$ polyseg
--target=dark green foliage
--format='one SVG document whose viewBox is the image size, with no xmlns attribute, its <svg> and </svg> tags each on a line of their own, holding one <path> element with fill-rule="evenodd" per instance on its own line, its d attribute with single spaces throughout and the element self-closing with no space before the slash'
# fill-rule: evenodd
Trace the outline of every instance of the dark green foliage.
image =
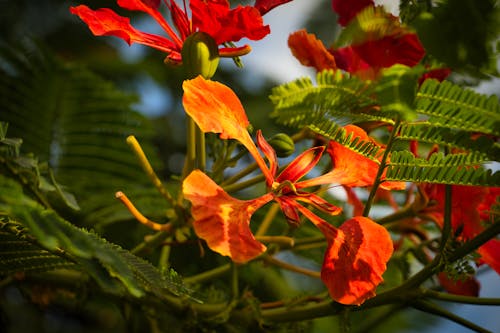
<svg viewBox="0 0 500 333">
<path fill-rule="evenodd" d="M 448 0 L 437 2 L 437 6 L 422 13 L 413 23 L 428 54 L 441 62 L 446 64 L 454 70 L 465 72 L 475 75 L 494 74 L 498 72 L 494 53 L 498 54 L 498 50 L 494 51 L 494 44 L 498 36 L 500 26 L 498 2 L 494 0 Z"/>
<path fill-rule="evenodd" d="M 13 253 L 8 251 L 12 249 L 7 244 L 2 244 L 0 254 L 2 258 L 0 272 L 8 272 L 14 269 L 18 271 L 49 270 L 58 267 L 66 267 L 76 263 L 80 269 L 91 276 L 105 292 L 121 296 L 128 295 L 139 297 L 152 293 L 160 298 L 164 298 L 166 293 L 171 293 L 188 296 L 188 292 L 174 272 L 163 274 L 156 268 L 146 261 L 133 255 L 120 247 L 108 242 L 96 234 L 77 227 L 66 221 L 52 210 L 46 209 L 39 204 L 23 194 L 21 186 L 13 181 L 1 176 L 0 181 L 0 210 L 2 219 L 7 222 L 2 222 L 0 236 L 23 246 Z M 11 261 L 17 261 L 18 267 L 12 266 Z M 25 254 L 28 250 L 33 252 L 32 257 Z"/>
</svg>

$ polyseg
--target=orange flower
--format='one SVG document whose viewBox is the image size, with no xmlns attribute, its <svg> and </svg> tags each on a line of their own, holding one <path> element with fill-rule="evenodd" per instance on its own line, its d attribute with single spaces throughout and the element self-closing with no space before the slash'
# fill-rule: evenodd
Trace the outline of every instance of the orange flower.
<svg viewBox="0 0 500 333">
<path fill-rule="evenodd" d="M 236 139 L 245 146 L 256 161 L 265 176 L 268 192 L 258 198 L 251 200 L 241 200 L 233 198 L 201 171 L 195 169 L 183 182 L 184 197 L 191 202 L 194 230 L 200 238 L 204 239 L 212 250 L 230 257 L 234 261 L 242 263 L 250 260 L 264 252 L 266 248 L 256 240 L 251 231 L 249 225 L 253 213 L 265 204 L 273 200 L 279 204 L 287 220 L 291 223 L 299 223 L 299 213 L 306 217 L 324 233 L 328 243 L 321 276 L 333 299 L 344 304 L 360 304 L 375 294 L 375 288 L 382 280 L 382 275 L 386 268 L 386 264 L 392 254 L 392 242 L 386 229 L 365 217 L 356 217 L 346 222 L 338 229 L 332 226 L 300 203 L 305 203 L 328 214 L 333 215 L 340 213 L 340 209 L 315 194 L 304 190 L 308 186 L 308 180 L 300 181 L 318 162 L 326 148 L 321 146 L 308 149 L 293 160 L 281 173 L 277 174 L 278 165 L 275 151 L 266 141 L 259 130 L 257 134 L 257 147 L 246 130 L 248 119 L 238 98 L 231 89 L 219 83 L 204 79 L 199 76 L 192 80 L 185 81 L 183 85 L 184 90 L 183 103 L 185 110 L 204 132 L 219 133 L 222 139 Z M 259 148 L 268 160 L 268 165 L 260 154 Z"/>
</svg>

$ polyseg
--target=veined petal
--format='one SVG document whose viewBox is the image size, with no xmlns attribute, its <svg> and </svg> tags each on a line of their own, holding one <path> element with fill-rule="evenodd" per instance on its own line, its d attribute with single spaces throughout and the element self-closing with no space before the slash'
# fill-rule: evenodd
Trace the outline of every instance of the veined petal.
<svg viewBox="0 0 500 333">
<path fill-rule="evenodd" d="M 196 78 L 184 81 L 183 86 L 184 92 L 183 103 L 186 113 L 193 118 L 203 132 L 207 132 L 220 133 L 221 139 L 235 139 L 245 146 L 256 161 L 264 174 L 268 183 L 272 183 L 273 176 L 257 148 L 246 128 L 250 124 L 243 107 L 239 99 L 233 91 L 228 87 L 215 81 L 207 80 L 200 76 Z"/>
<path fill-rule="evenodd" d="M 256 0 L 254 6 L 255 8 L 259 10 L 260 14 L 263 15 L 271 10 L 276 7 L 291 1 L 293 0 Z"/>
<path fill-rule="evenodd" d="M 330 53 L 324 45 L 321 40 L 317 39 L 314 34 L 308 34 L 306 30 L 302 29 L 291 34 L 288 39 L 288 45 L 292 53 L 299 61 L 303 65 L 315 68 L 318 72 L 327 69 L 331 69 L 335 70 L 337 67 L 334 56 Z"/>
<path fill-rule="evenodd" d="M 393 244 L 389 234 L 385 228 L 365 217 L 358 216 L 346 221 L 332 238 L 327 235 L 328 245 L 325 255 L 321 273 L 321 277 L 328 289 L 331 297 L 339 303 L 357 305 L 362 304 L 365 300 L 374 296 L 376 288 L 383 280 L 382 275 L 386 269 L 386 265 L 393 252 Z"/>
<path fill-rule="evenodd" d="M 277 156 L 276 152 L 272 147 L 265 139 L 262 134 L 261 130 L 257 130 L 257 143 L 261 151 L 262 151 L 269 162 L 269 169 L 274 179 L 278 166 Z M 268 186 L 272 186 L 272 183 L 269 183 Z"/>
<path fill-rule="evenodd" d="M 239 6 L 230 10 L 228 1 L 216 1 L 190 0 L 190 6 L 192 13 L 193 30 L 206 32 L 213 37 L 217 44 L 220 44 L 231 41 L 235 42 L 245 37 L 252 40 L 260 40 L 271 32 L 268 25 L 264 26 L 263 21 L 258 9 L 250 6 Z"/>
<path fill-rule="evenodd" d="M 148 14 L 154 18 L 167 33 L 171 40 L 176 44 L 178 48 L 182 48 L 182 42 L 175 32 L 170 26 L 158 9 L 161 3 L 161 0 L 118 0 L 117 2 L 120 7 L 130 10 L 142 11 Z"/>
<path fill-rule="evenodd" d="M 128 18 L 120 16 L 110 9 L 106 8 L 97 9 L 95 11 L 84 5 L 70 8 L 70 12 L 80 17 L 88 26 L 94 35 L 99 36 L 105 36 L 103 35 L 114 36 L 120 38 L 127 42 L 128 44 L 137 43 L 149 46 L 158 49 L 167 53 L 178 53 L 179 50 L 173 42 L 163 37 L 139 31 L 132 27 Z"/>
<path fill-rule="evenodd" d="M 317 195 L 313 193 L 307 193 L 303 192 L 305 193 L 300 193 L 296 196 L 294 196 L 295 200 L 298 201 L 304 202 L 311 205 L 316 208 L 330 215 L 336 215 L 340 214 L 342 210 L 341 208 L 330 203 L 324 199 Z"/>
<path fill-rule="evenodd" d="M 185 198 L 192 203 L 191 213 L 194 220 L 193 225 L 196 234 L 207 242 L 208 247 L 219 254 L 230 257 L 234 262 L 243 263 L 248 261 L 263 253 L 267 249 L 264 245 L 256 240 L 250 229 L 249 225 L 252 214 L 263 205 L 272 200 L 272 195 L 268 194 L 253 200 L 239 200 L 230 196 L 219 186 L 200 170 L 195 170 L 183 181 L 183 193 Z"/>
<path fill-rule="evenodd" d="M 310 171 L 318 162 L 321 158 L 322 154 L 326 148 L 322 146 L 311 148 L 305 151 L 295 158 L 279 175 L 276 180 L 279 184 L 284 181 L 289 181 L 294 183 L 300 179 Z"/>
</svg>

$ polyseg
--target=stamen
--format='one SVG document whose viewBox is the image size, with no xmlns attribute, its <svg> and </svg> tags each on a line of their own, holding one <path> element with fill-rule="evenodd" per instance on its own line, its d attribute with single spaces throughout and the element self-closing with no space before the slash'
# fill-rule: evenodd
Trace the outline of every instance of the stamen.
<svg viewBox="0 0 500 333">
<path fill-rule="evenodd" d="M 137 209 L 123 192 L 119 191 L 115 193 L 115 197 L 121 201 L 129 211 L 136 219 L 138 221 L 142 224 L 154 230 L 159 231 L 168 231 L 172 229 L 172 224 L 170 223 L 164 224 L 160 224 L 151 220 L 150 220 L 137 210 Z"/>
</svg>

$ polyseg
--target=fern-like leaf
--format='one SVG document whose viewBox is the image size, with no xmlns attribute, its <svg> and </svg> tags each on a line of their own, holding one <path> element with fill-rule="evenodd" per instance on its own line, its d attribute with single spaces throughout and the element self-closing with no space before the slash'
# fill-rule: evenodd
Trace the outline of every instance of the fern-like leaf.
<svg viewBox="0 0 500 333">
<path fill-rule="evenodd" d="M 485 96 L 468 89 L 464 89 L 448 81 L 440 82 L 433 80 L 425 80 L 416 96 L 416 103 L 415 107 L 417 112 L 428 117 L 427 121 L 434 125 L 468 131 L 489 134 L 496 136 L 500 136 L 500 105 L 496 96 Z"/>
<path fill-rule="evenodd" d="M 500 182 L 500 171 L 493 172 L 478 166 L 478 164 L 481 160 L 481 156 L 468 154 L 454 154 L 444 155 L 440 153 L 432 154 L 429 159 L 416 158 L 412 153 L 405 151 L 397 151 L 392 153 L 390 162 L 387 168 L 386 179 L 389 180 L 436 183 L 462 185 L 497 186 Z"/>
<path fill-rule="evenodd" d="M 392 119 L 372 110 L 376 103 L 372 96 L 368 86 L 358 78 L 342 74 L 338 71 L 324 71 L 317 74 L 317 82 L 315 86 L 309 78 L 302 78 L 281 86 L 274 88 L 270 97 L 275 106 L 274 110 L 271 114 L 278 123 L 292 127 L 300 128 L 312 125 L 320 128 L 326 122 L 330 123 L 334 122 L 342 124 L 363 121 L 381 121 L 389 123 L 393 123 Z"/>
</svg>

